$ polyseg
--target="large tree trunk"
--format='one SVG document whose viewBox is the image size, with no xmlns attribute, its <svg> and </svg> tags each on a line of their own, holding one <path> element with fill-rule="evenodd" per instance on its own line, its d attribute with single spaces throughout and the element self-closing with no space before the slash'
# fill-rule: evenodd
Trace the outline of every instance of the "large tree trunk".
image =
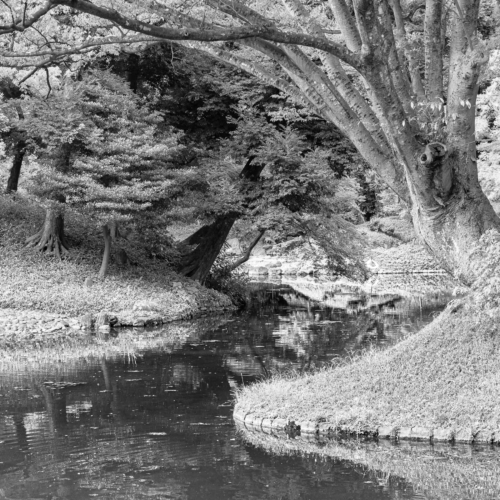
<svg viewBox="0 0 500 500">
<path fill-rule="evenodd" d="M 10 172 L 9 177 L 7 184 L 6 193 L 16 192 L 18 188 L 18 184 L 21 170 L 22 163 L 25 155 L 26 149 L 26 142 L 23 140 L 19 140 L 16 144 L 14 150 L 14 155 L 12 165 Z"/>
<path fill-rule="evenodd" d="M 196 238 L 190 237 L 186 240 L 191 244 L 196 244 L 196 248 L 183 256 L 180 265 L 180 273 L 197 280 L 203 284 L 207 277 L 212 266 L 219 254 L 224 244 L 229 233 L 238 217 L 231 215 L 225 215 L 217 218 L 212 224 L 205 226 L 201 230 L 196 233 Z"/>
<path fill-rule="evenodd" d="M 202 227 L 182 242 L 183 245 L 190 246 L 197 245 L 194 249 L 183 255 L 179 267 L 179 272 L 184 275 L 192 278 L 204 283 L 212 266 L 219 254 L 231 229 L 238 218 L 240 214 L 228 214 L 217 217 L 213 223 Z M 262 164 L 253 164 L 254 156 L 250 156 L 239 175 L 242 178 L 255 182 L 259 179 L 261 173 L 264 167 Z"/>
<path fill-rule="evenodd" d="M 65 239 L 64 228 L 64 218 L 63 213 L 60 208 L 54 207 L 49 207 L 46 211 L 45 221 L 43 226 L 37 233 L 26 240 L 27 246 L 34 247 L 40 251 L 45 253 L 48 255 L 54 255 L 60 259 L 61 259 L 69 252 L 67 243 Z"/>
<path fill-rule="evenodd" d="M 430 252 L 440 263 L 442 267 L 467 284 L 471 284 L 476 278 L 474 270 L 475 264 L 472 254 L 482 235 L 489 229 L 495 229 L 500 230 L 500 220 L 494 211 L 490 203 L 481 190 L 472 193 L 459 188 L 457 193 L 442 207 L 431 209 L 426 209 L 416 203 L 412 209 L 413 221 L 418 235 Z"/>
<path fill-rule="evenodd" d="M 66 241 L 64 231 L 64 214 L 66 199 L 65 193 L 56 191 L 52 193 L 46 213 L 45 223 L 39 232 L 26 240 L 27 246 L 32 246 L 49 255 L 54 255 L 60 259 L 64 256 L 69 253 L 69 246 Z M 69 142 L 60 147 L 58 156 L 55 159 L 55 169 L 61 172 L 68 171 L 72 145 Z"/>
</svg>

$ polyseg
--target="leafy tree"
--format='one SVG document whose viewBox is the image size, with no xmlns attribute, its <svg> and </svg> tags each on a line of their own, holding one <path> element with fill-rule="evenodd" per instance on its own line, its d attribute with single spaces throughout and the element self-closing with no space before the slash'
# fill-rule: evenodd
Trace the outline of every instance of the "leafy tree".
<svg viewBox="0 0 500 500">
<path fill-rule="evenodd" d="M 332 267 L 338 272 L 352 274 L 355 268 L 360 269 L 355 235 L 351 224 L 345 222 L 345 218 L 359 219 L 360 213 L 356 204 L 359 200 L 359 187 L 352 179 L 331 175 L 330 152 L 325 148 L 315 147 L 311 140 L 293 128 L 293 124 L 284 127 L 271 121 L 268 107 L 255 105 L 243 98 L 235 108 L 238 118 L 233 120 L 236 128 L 229 139 L 222 142 L 220 150 L 212 155 L 212 159 L 207 167 L 209 172 L 208 182 L 213 193 L 210 205 L 205 207 L 205 213 L 211 213 L 215 220 L 186 239 L 185 244 L 194 246 L 193 253 L 187 253 L 190 259 L 183 259 L 184 272 L 204 281 L 234 223 L 239 219 L 256 235 L 249 247 L 254 246 L 266 231 L 285 239 L 287 235 L 306 235 L 319 241 L 331 256 Z M 248 260 L 249 251 L 235 264 L 223 266 L 228 270 Z M 292 115 L 293 107 L 287 112 L 281 112 L 281 122 L 285 114 Z"/>
<path fill-rule="evenodd" d="M 68 76 L 61 81 L 59 88 L 54 89 L 49 98 L 29 99 L 24 101 L 25 118 L 20 124 L 32 140 L 32 146 L 41 161 L 41 167 L 30 180 L 29 191 L 39 199 L 49 203 L 46 222 L 41 231 L 28 240 L 42 250 L 52 251 L 59 256 L 67 251 L 63 234 L 47 222 L 53 220 L 56 211 L 60 221 L 65 206 L 78 211 L 93 219 L 102 230 L 105 246 L 100 276 L 104 277 L 109 259 L 112 239 L 117 223 L 131 220 L 137 212 L 149 210 L 169 197 L 172 185 L 176 182 L 176 159 L 183 149 L 178 143 L 179 133 L 157 129 L 163 118 L 157 113 L 151 112 L 131 90 L 127 82 L 109 72 L 91 71 L 78 80 Z"/>
</svg>

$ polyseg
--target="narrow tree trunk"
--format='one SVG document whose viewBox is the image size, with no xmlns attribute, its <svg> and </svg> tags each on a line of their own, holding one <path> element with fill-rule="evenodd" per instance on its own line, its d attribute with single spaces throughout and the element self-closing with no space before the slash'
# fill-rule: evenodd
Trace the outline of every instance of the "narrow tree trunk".
<svg viewBox="0 0 500 500">
<path fill-rule="evenodd" d="M 15 151 L 9 177 L 7 184 L 6 193 L 16 192 L 18 188 L 18 184 L 21 170 L 22 163 L 25 155 L 26 149 L 26 142 L 23 140 L 19 140 L 15 146 Z"/>
<path fill-rule="evenodd" d="M 101 227 L 104 243 L 104 250 L 102 262 L 98 277 L 102 280 L 106 275 L 107 271 L 111 252 L 111 237 L 110 230 L 107 224 Z"/>
<path fill-rule="evenodd" d="M 252 251 L 265 233 L 265 230 L 261 230 L 257 236 L 251 243 L 247 249 L 245 253 L 241 258 L 237 260 L 230 266 L 230 270 L 232 271 L 234 270 L 244 263 L 249 260 Z"/>
<path fill-rule="evenodd" d="M 62 212 L 53 207 L 49 207 L 46 211 L 45 221 L 43 227 L 34 235 L 28 238 L 26 241 L 27 246 L 34 247 L 40 251 L 49 255 L 53 255 L 60 259 L 69 253 L 68 245 L 65 239 L 64 230 L 64 217 Z"/>
<path fill-rule="evenodd" d="M 197 280 L 203 284 L 205 281 L 214 262 L 219 254 L 234 223 L 238 219 L 234 216 L 224 216 L 216 219 L 215 222 L 203 228 L 202 235 L 197 238 L 197 245 L 195 249 L 182 257 L 179 273 Z"/>
</svg>

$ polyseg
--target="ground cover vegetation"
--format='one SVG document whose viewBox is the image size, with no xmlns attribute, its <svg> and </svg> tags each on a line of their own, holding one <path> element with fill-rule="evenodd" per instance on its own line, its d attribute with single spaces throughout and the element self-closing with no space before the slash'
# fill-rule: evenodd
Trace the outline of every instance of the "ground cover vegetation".
<svg viewBox="0 0 500 500">
<path fill-rule="evenodd" d="M 0 197 L 0 233 L 1 237 L 0 252 L 0 272 L 2 284 L 0 292 L 0 308 L 15 308 L 21 310 L 40 310 L 72 317 L 88 314 L 94 315 L 102 311 L 132 310 L 137 303 L 161 304 L 164 315 L 177 319 L 198 314 L 201 308 L 219 309 L 221 299 L 228 306 L 227 299 L 214 291 L 205 289 L 177 275 L 168 261 L 149 259 L 147 249 L 136 236 L 119 241 L 123 248 L 133 261 L 140 262 L 140 266 L 129 266 L 116 260 L 111 261 L 108 275 L 105 280 L 95 280 L 102 251 L 102 236 L 92 221 L 76 213 L 68 211 L 65 218 L 68 237 L 71 247 L 71 258 L 61 260 L 48 257 L 25 246 L 25 240 L 36 231 L 45 218 L 45 210 L 18 196 L 15 200 L 10 197 Z M 12 345 L 23 344 L 21 340 Z"/>
<path fill-rule="evenodd" d="M 191 113 L 220 118 L 209 135 L 194 126 L 194 139 L 178 140 L 193 155 L 178 162 L 181 170 L 195 173 L 188 190 L 184 183 L 159 220 L 201 221 L 203 225 L 185 240 L 179 256 L 179 271 L 204 283 L 235 222 L 241 220 L 257 236 L 263 231 L 302 231 L 325 243 L 339 270 L 353 273 L 357 253 L 342 245 L 355 234 L 348 222 L 360 208 L 371 219 L 376 212 L 376 189 L 368 174 L 348 169 L 349 179 L 345 178 L 345 150 L 354 155 L 348 144 L 337 139 L 339 130 L 355 147 L 365 163 L 355 161 L 366 173 L 366 166 L 406 205 L 417 237 L 442 266 L 472 288 L 473 294 L 414 338 L 389 351 L 314 377 L 274 385 L 266 383 L 249 389 L 239 396 L 239 407 L 258 405 L 258 411 L 279 412 L 274 401 L 299 408 L 303 390 L 314 396 L 308 385 L 338 389 L 308 402 L 307 408 L 321 419 L 328 406 L 328 419 L 350 425 L 392 419 L 390 425 L 411 424 L 442 425 L 446 406 L 455 425 L 469 425 L 478 421 L 499 427 L 497 407 L 487 401 L 497 383 L 495 322 L 499 315 L 496 299 L 499 270 L 496 251 L 500 221 L 479 182 L 475 118 L 479 109 L 485 142 L 494 143 L 497 125 L 495 107 L 488 104 L 488 87 L 494 96 L 496 64 L 487 65 L 498 44 L 498 3 L 488 0 L 427 0 L 420 4 L 404 0 L 336 0 L 308 3 L 295 0 L 245 2 L 200 0 L 179 3 L 166 0 L 145 5 L 116 1 L 112 10 L 104 3 L 81 0 L 51 0 L 27 3 L 22 11 L 7 2 L 0 7 L 3 18 L 0 63 L 29 95 L 42 89 L 45 101 L 64 78 L 62 68 L 68 63 L 80 77 L 91 66 L 107 59 L 128 73 L 132 90 L 151 89 L 157 98 L 151 109 L 164 114 L 175 93 L 162 91 L 163 76 L 153 70 L 145 83 L 132 76 L 140 65 L 135 57 L 120 66 L 118 46 L 136 53 L 156 49 L 161 41 L 176 41 L 184 50 L 195 49 L 234 67 L 233 73 L 218 69 L 218 86 L 201 79 L 210 97 L 208 106 L 196 97 L 197 85 L 187 99 L 178 99 L 170 117 L 187 137 L 190 120 L 178 119 L 180 106 L 189 106 Z M 482 153 L 485 162 L 494 166 L 496 146 L 489 143 Z M 421 396 L 430 386 L 443 403 L 433 404 Z M 239 71 L 247 72 L 262 83 L 256 90 Z M 6 133 L 23 126 L 18 111 L 14 127 L 6 126 Z M 189 72 L 184 66 L 177 81 L 189 81 Z M 370 195 L 361 200 L 363 189 Z"/>
</svg>

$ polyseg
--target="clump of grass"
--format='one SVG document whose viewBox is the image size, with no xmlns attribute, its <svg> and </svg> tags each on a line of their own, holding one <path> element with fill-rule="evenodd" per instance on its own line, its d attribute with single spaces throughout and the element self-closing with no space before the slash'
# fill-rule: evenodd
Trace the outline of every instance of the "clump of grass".
<svg viewBox="0 0 500 500">
<path fill-rule="evenodd" d="M 161 304 L 171 314 L 184 314 L 200 307 L 229 306 L 227 298 L 213 290 L 207 290 L 176 274 L 167 263 L 149 259 L 145 248 L 125 242 L 121 243 L 137 266 L 122 269 L 115 263 L 111 263 L 106 280 L 96 280 L 102 255 L 102 243 L 97 229 L 80 217 L 69 212 L 65 217 L 66 229 L 72 247 L 70 257 L 63 261 L 45 256 L 24 245 L 26 238 L 36 232 L 43 222 L 43 210 L 18 196 L 14 197 L 0 196 L 0 281 L 2 285 L 0 292 L 0 307 L 23 309 L 35 309 L 75 316 L 90 312 L 94 313 L 102 310 L 115 311 L 132 308 L 137 301 L 151 300 Z M 172 284 L 176 280 L 187 286 L 173 291 Z M 84 283 L 89 276 L 94 282 L 93 287 L 86 287 Z"/>
</svg>

